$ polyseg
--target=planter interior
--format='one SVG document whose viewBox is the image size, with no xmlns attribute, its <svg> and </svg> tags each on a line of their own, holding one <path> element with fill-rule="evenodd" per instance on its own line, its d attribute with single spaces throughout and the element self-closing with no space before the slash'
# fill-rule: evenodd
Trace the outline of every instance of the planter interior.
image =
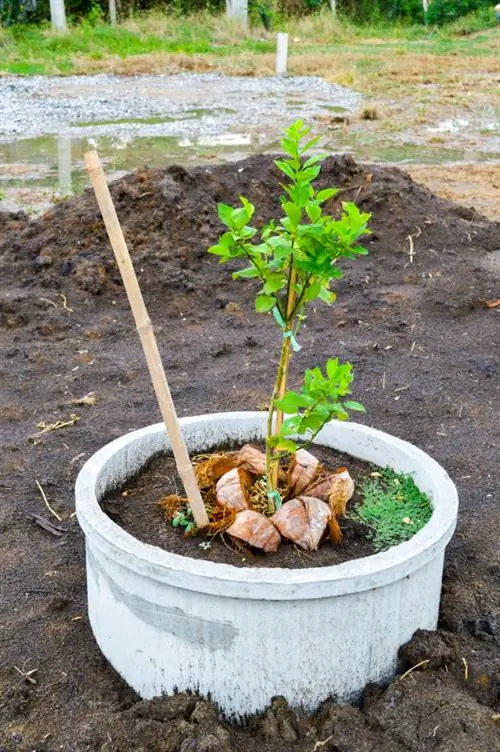
<svg viewBox="0 0 500 752">
<path fill-rule="evenodd" d="M 264 710 L 273 696 L 284 695 L 291 705 L 312 711 L 329 696 L 345 702 L 357 698 L 367 682 L 389 679 L 397 667 L 397 650 L 418 628 L 433 629 L 437 625 L 444 551 L 456 524 L 458 500 L 455 487 L 443 469 L 428 455 L 407 442 L 359 424 L 333 421 L 322 430 L 315 442 L 384 467 L 411 473 L 420 489 L 430 496 L 434 510 L 430 521 L 412 539 L 381 553 L 329 567 L 306 569 L 243 568 L 180 556 L 141 542 L 111 521 L 98 505 L 105 494 L 139 472 L 151 458 L 170 449 L 162 422 L 121 437 L 97 452 L 82 468 L 76 483 L 76 510 L 86 541 L 89 619 L 97 642 L 113 666 L 142 697 L 147 698 L 174 691 L 195 690 L 212 697 L 226 716 L 236 719 Z M 267 414 L 260 412 L 219 414 L 180 419 L 189 452 L 205 452 L 229 439 L 242 443 L 265 438 Z"/>
</svg>

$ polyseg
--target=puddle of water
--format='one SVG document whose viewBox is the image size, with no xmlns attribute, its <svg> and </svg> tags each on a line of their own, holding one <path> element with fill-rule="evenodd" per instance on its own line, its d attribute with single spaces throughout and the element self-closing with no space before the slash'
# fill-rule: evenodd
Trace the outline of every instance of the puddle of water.
<svg viewBox="0 0 500 752">
<path fill-rule="evenodd" d="M 334 152 L 347 152 L 353 154 L 357 159 L 386 164 L 440 164 L 466 162 L 486 162 L 500 159 L 500 152 L 486 152 L 464 148 L 451 148 L 436 144 L 421 145 L 412 143 L 390 144 L 381 142 L 380 137 L 374 136 L 358 135 L 354 133 L 338 133 L 335 137 L 329 138 L 326 146 Z"/>
<path fill-rule="evenodd" d="M 162 136 L 138 137 L 136 133 L 127 133 L 116 136 L 107 135 L 90 137 L 46 136 L 0 144 L 0 191 L 22 206 L 44 209 L 57 197 L 81 193 L 88 183 L 83 167 L 83 155 L 86 150 L 97 148 L 109 178 L 115 178 L 127 172 L 144 166 L 159 167 L 174 163 L 193 165 L 221 161 L 233 161 L 257 153 L 279 151 L 278 144 L 262 134 L 243 132 L 196 136 Z M 381 163 L 400 164 L 441 164 L 451 162 L 482 162 L 500 159 L 500 153 L 489 153 L 444 147 L 440 145 L 391 144 L 381 143 L 380 136 L 338 132 L 322 141 L 320 149 L 326 148 L 334 153 L 351 153 L 358 159 Z"/>
<path fill-rule="evenodd" d="M 177 163 L 199 164 L 218 160 L 233 161 L 264 150 L 264 146 L 258 136 L 247 133 L 222 134 L 214 136 L 186 137 L 138 137 L 127 135 L 117 137 L 99 136 L 92 138 L 76 138 L 47 136 L 0 144 L 0 190 L 48 188 L 56 194 L 65 196 L 81 192 L 88 183 L 83 167 L 83 154 L 90 149 L 97 149 L 107 173 L 111 177 L 145 166 L 157 167 Z M 266 148 L 277 150 L 278 144 L 266 144 Z"/>
<path fill-rule="evenodd" d="M 207 116 L 216 117 L 226 114 L 235 114 L 236 110 L 225 107 L 208 109 L 200 108 L 190 108 L 177 117 L 160 116 L 142 117 L 132 118 L 128 117 L 121 119 L 107 119 L 69 123 L 71 127 L 94 127 L 116 125 L 158 125 L 170 123 L 181 123 L 187 120 L 200 119 Z"/>
</svg>

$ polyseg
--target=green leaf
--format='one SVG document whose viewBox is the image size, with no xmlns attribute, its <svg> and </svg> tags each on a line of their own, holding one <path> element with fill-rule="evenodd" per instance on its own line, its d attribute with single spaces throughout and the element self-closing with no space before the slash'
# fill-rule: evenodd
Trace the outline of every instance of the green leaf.
<svg viewBox="0 0 500 752">
<path fill-rule="evenodd" d="M 276 302 L 276 298 L 273 296 L 263 294 L 259 294 L 256 298 L 255 303 L 256 311 L 261 313 L 269 311 L 275 306 Z"/>
<path fill-rule="evenodd" d="M 241 207 L 232 210 L 231 216 L 232 226 L 237 230 L 241 230 L 246 224 L 250 219 L 247 208 Z"/>
<path fill-rule="evenodd" d="M 277 451 L 295 452 L 298 446 L 296 442 L 290 439 L 280 438 L 276 446 Z"/>
<path fill-rule="evenodd" d="M 338 371 L 339 366 L 339 362 L 337 358 L 333 359 L 329 359 L 326 364 L 326 372 L 330 380 L 336 378 Z"/>
<path fill-rule="evenodd" d="M 289 177 L 290 179 L 295 180 L 296 173 L 293 167 L 286 161 L 280 160 L 276 160 L 275 163 L 279 170 Z"/>
<path fill-rule="evenodd" d="M 336 294 L 329 290 L 325 287 L 321 287 L 320 291 L 318 293 L 318 297 L 324 302 L 330 305 L 336 300 Z"/>
<path fill-rule="evenodd" d="M 316 200 L 322 203 L 337 195 L 339 189 L 329 188 L 331 189 L 326 189 L 319 191 L 316 195 Z"/>
<path fill-rule="evenodd" d="M 218 215 L 222 222 L 227 226 L 232 228 L 232 218 L 233 208 L 226 204 L 222 203 L 218 203 L 217 206 Z"/>
<path fill-rule="evenodd" d="M 296 139 L 288 137 L 285 137 L 280 140 L 280 144 L 284 151 L 288 154 L 293 158 L 298 158 L 298 144 Z"/>
<path fill-rule="evenodd" d="M 286 280 L 284 276 L 280 273 L 272 273 L 267 276 L 263 289 L 264 294 L 269 295 L 278 291 L 286 284 Z"/>
<path fill-rule="evenodd" d="M 275 404 L 279 409 L 288 414 L 296 413 L 301 408 L 307 408 L 314 404 L 314 399 L 304 394 L 288 391 L 280 400 L 276 400 Z"/>
<path fill-rule="evenodd" d="M 313 204 L 306 207 L 306 212 L 311 222 L 316 223 L 321 215 L 321 208 L 317 204 Z"/>
<path fill-rule="evenodd" d="M 308 430 L 314 433 L 320 430 L 328 419 L 321 415 L 316 413 L 313 413 L 303 418 L 301 425 L 301 434 Z"/>
<path fill-rule="evenodd" d="M 311 183 L 318 175 L 321 169 L 320 165 L 314 165 L 314 166 L 303 169 L 298 173 L 297 178 L 297 183 Z"/>
<path fill-rule="evenodd" d="M 240 200 L 247 213 L 248 218 L 247 221 L 251 219 L 254 214 L 255 210 L 255 206 L 243 196 L 240 196 Z"/>
<path fill-rule="evenodd" d="M 366 412 L 365 408 L 362 404 L 355 401 L 349 401 L 351 400 L 343 402 L 343 406 L 349 410 L 362 412 Z"/>
<path fill-rule="evenodd" d="M 248 239 L 252 238 L 257 232 L 258 231 L 254 228 L 249 226 L 244 226 L 244 227 L 240 229 L 238 234 L 240 238 L 247 240 Z"/>
<path fill-rule="evenodd" d="M 235 272 L 232 275 L 233 279 L 241 278 L 246 279 L 259 277 L 259 273 L 256 267 L 251 266 Z"/>
<path fill-rule="evenodd" d="M 303 166 L 305 168 L 307 168 L 322 161 L 327 158 L 328 155 L 324 154 L 318 154 L 312 156 L 307 159 Z"/>
<path fill-rule="evenodd" d="M 296 434 L 299 430 L 302 422 L 302 417 L 299 415 L 294 415 L 293 417 L 287 418 L 283 421 L 280 434 L 284 436 L 292 434 Z"/>
<path fill-rule="evenodd" d="M 220 244 L 219 244 L 209 247 L 208 249 L 208 253 L 209 253 L 223 257 L 229 257 L 230 255 L 228 248 Z"/>
<path fill-rule="evenodd" d="M 302 212 L 300 208 L 296 205 L 290 202 L 285 202 L 283 205 L 283 209 L 293 225 L 296 227 L 300 222 L 302 218 Z"/>
</svg>

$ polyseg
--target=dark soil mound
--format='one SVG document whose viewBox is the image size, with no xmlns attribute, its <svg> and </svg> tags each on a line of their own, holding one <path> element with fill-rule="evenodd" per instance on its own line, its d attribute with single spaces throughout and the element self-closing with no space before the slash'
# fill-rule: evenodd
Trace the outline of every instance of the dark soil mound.
<svg viewBox="0 0 500 752">
<path fill-rule="evenodd" d="M 308 752 L 421 751 L 490 752 L 498 747 L 499 566 L 497 545 L 500 513 L 494 499 L 497 466 L 494 430 L 498 412 L 497 310 L 484 304 L 499 295 L 489 260 L 500 245 L 500 226 L 432 195 L 399 170 L 359 165 L 347 157 L 326 161 L 320 183 L 344 188 L 341 199 L 354 199 L 374 216 L 368 256 L 346 265 L 346 276 L 337 286 L 339 303 L 312 314 L 302 334 L 303 350 L 294 357 L 292 380 L 305 368 L 337 355 L 352 361 L 356 369 L 355 398 L 366 404 L 366 422 L 418 444 L 443 464 L 457 483 L 461 500 L 460 525 L 447 553 L 440 632 L 418 634 L 402 652 L 402 671 L 421 665 L 386 688 L 368 687 L 360 708 L 327 703 L 315 717 L 303 717 L 278 699 L 262 718 L 251 719 L 247 728 L 234 730 L 220 722 L 212 704 L 185 695 L 141 702 L 104 661 L 93 639 L 85 616 L 84 543 L 73 514 L 73 482 L 84 460 L 102 444 L 127 431 L 160 420 L 136 334 L 93 195 L 67 201 L 33 222 L 22 215 L 0 215 L 0 436 L 0 564 L 2 572 L 0 608 L 0 748 L 25 752 L 156 750 L 166 752 Z M 112 191 L 157 334 L 179 413 L 263 407 L 270 392 L 279 340 L 272 318 L 253 313 L 251 285 L 231 280 L 229 270 L 205 253 L 220 231 L 215 202 L 235 202 L 241 192 L 256 204 L 260 221 L 278 213 L 277 172 L 269 157 L 256 157 L 237 164 L 195 169 L 143 170 L 113 184 Z M 58 523 L 46 507 L 35 480 L 63 521 Z M 57 420 L 70 424 L 31 438 Z M 51 534 L 40 526 L 41 517 L 56 525 Z"/>
</svg>

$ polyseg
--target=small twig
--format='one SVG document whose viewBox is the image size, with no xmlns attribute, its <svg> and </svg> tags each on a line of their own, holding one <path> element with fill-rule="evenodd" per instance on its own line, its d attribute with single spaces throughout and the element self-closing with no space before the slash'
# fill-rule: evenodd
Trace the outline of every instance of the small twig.
<svg viewBox="0 0 500 752">
<path fill-rule="evenodd" d="M 65 421 L 61 420 L 57 421 L 52 424 L 47 424 L 42 421 L 37 424 L 37 428 L 42 429 L 35 434 L 34 434 L 29 437 L 31 439 L 35 439 L 42 435 L 55 430 L 73 425 L 80 420 L 79 416 L 71 413 L 70 419 Z"/>
<path fill-rule="evenodd" d="M 55 536 L 59 537 L 68 531 L 60 526 L 53 523 L 41 516 L 36 514 L 27 514 L 25 518 L 39 525 L 43 529 Z"/>
<path fill-rule="evenodd" d="M 58 293 L 58 295 L 61 299 L 62 300 L 63 308 L 69 312 L 73 312 L 73 310 L 72 308 L 68 306 L 66 296 L 62 293 Z"/>
<path fill-rule="evenodd" d="M 410 244 L 410 250 L 409 255 L 410 259 L 410 263 L 413 263 L 413 258 L 415 254 L 414 248 L 413 237 L 410 235 L 406 237 Z"/>
<path fill-rule="evenodd" d="M 430 663 L 430 659 L 426 659 L 418 663 L 409 669 L 403 674 L 399 677 L 398 681 L 401 681 L 414 671 L 419 668 L 425 665 Z"/>
<path fill-rule="evenodd" d="M 357 184 L 352 186 L 348 186 L 340 189 L 336 191 L 335 197 L 342 193 L 349 192 L 356 189 L 361 190 L 365 185 L 365 183 L 360 183 L 362 184 Z"/>
<path fill-rule="evenodd" d="M 32 676 L 37 673 L 38 669 L 34 669 L 27 671 L 25 669 L 26 663 L 29 661 L 26 661 L 21 669 L 15 665 L 13 667 L 25 680 L 31 684 L 36 685 L 38 681 Z"/>
<path fill-rule="evenodd" d="M 322 741 L 317 741 L 312 751 L 313 752 L 318 752 L 316 751 L 322 748 L 330 741 L 334 738 L 333 734 L 329 736 L 329 737 Z"/>
<path fill-rule="evenodd" d="M 48 501 L 44 491 L 37 479 L 35 479 L 36 484 L 42 496 L 44 502 L 50 513 L 60 522 L 62 522 L 62 518 L 50 505 Z"/>
<path fill-rule="evenodd" d="M 412 239 L 417 238 L 422 234 L 422 232 L 421 228 L 417 226 L 417 233 L 413 235 L 411 235 L 411 234 L 407 236 L 407 240 L 409 241 L 410 246 L 410 250 L 409 255 L 411 265 L 413 263 L 413 259 L 415 255 L 414 240 Z"/>
<path fill-rule="evenodd" d="M 39 298 L 40 301 L 45 302 L 51 305 L 56 308 L 57 308 L 57 304 L 53 301 L 44 297 Z"/>
<path fill-rule="evenodd" d="M 382 390 L 385 390 L 386 380 L 386 374 L 384 370 L 382 380 Z"/>
<path fill-rule="evenodd" d="M 469 674 L 468 665 L 466 660 L 465 657 L 462 657 L 462 662 L 464 666 L 464 680 L 467 681 L 469 676 Z"/>
</svg>

